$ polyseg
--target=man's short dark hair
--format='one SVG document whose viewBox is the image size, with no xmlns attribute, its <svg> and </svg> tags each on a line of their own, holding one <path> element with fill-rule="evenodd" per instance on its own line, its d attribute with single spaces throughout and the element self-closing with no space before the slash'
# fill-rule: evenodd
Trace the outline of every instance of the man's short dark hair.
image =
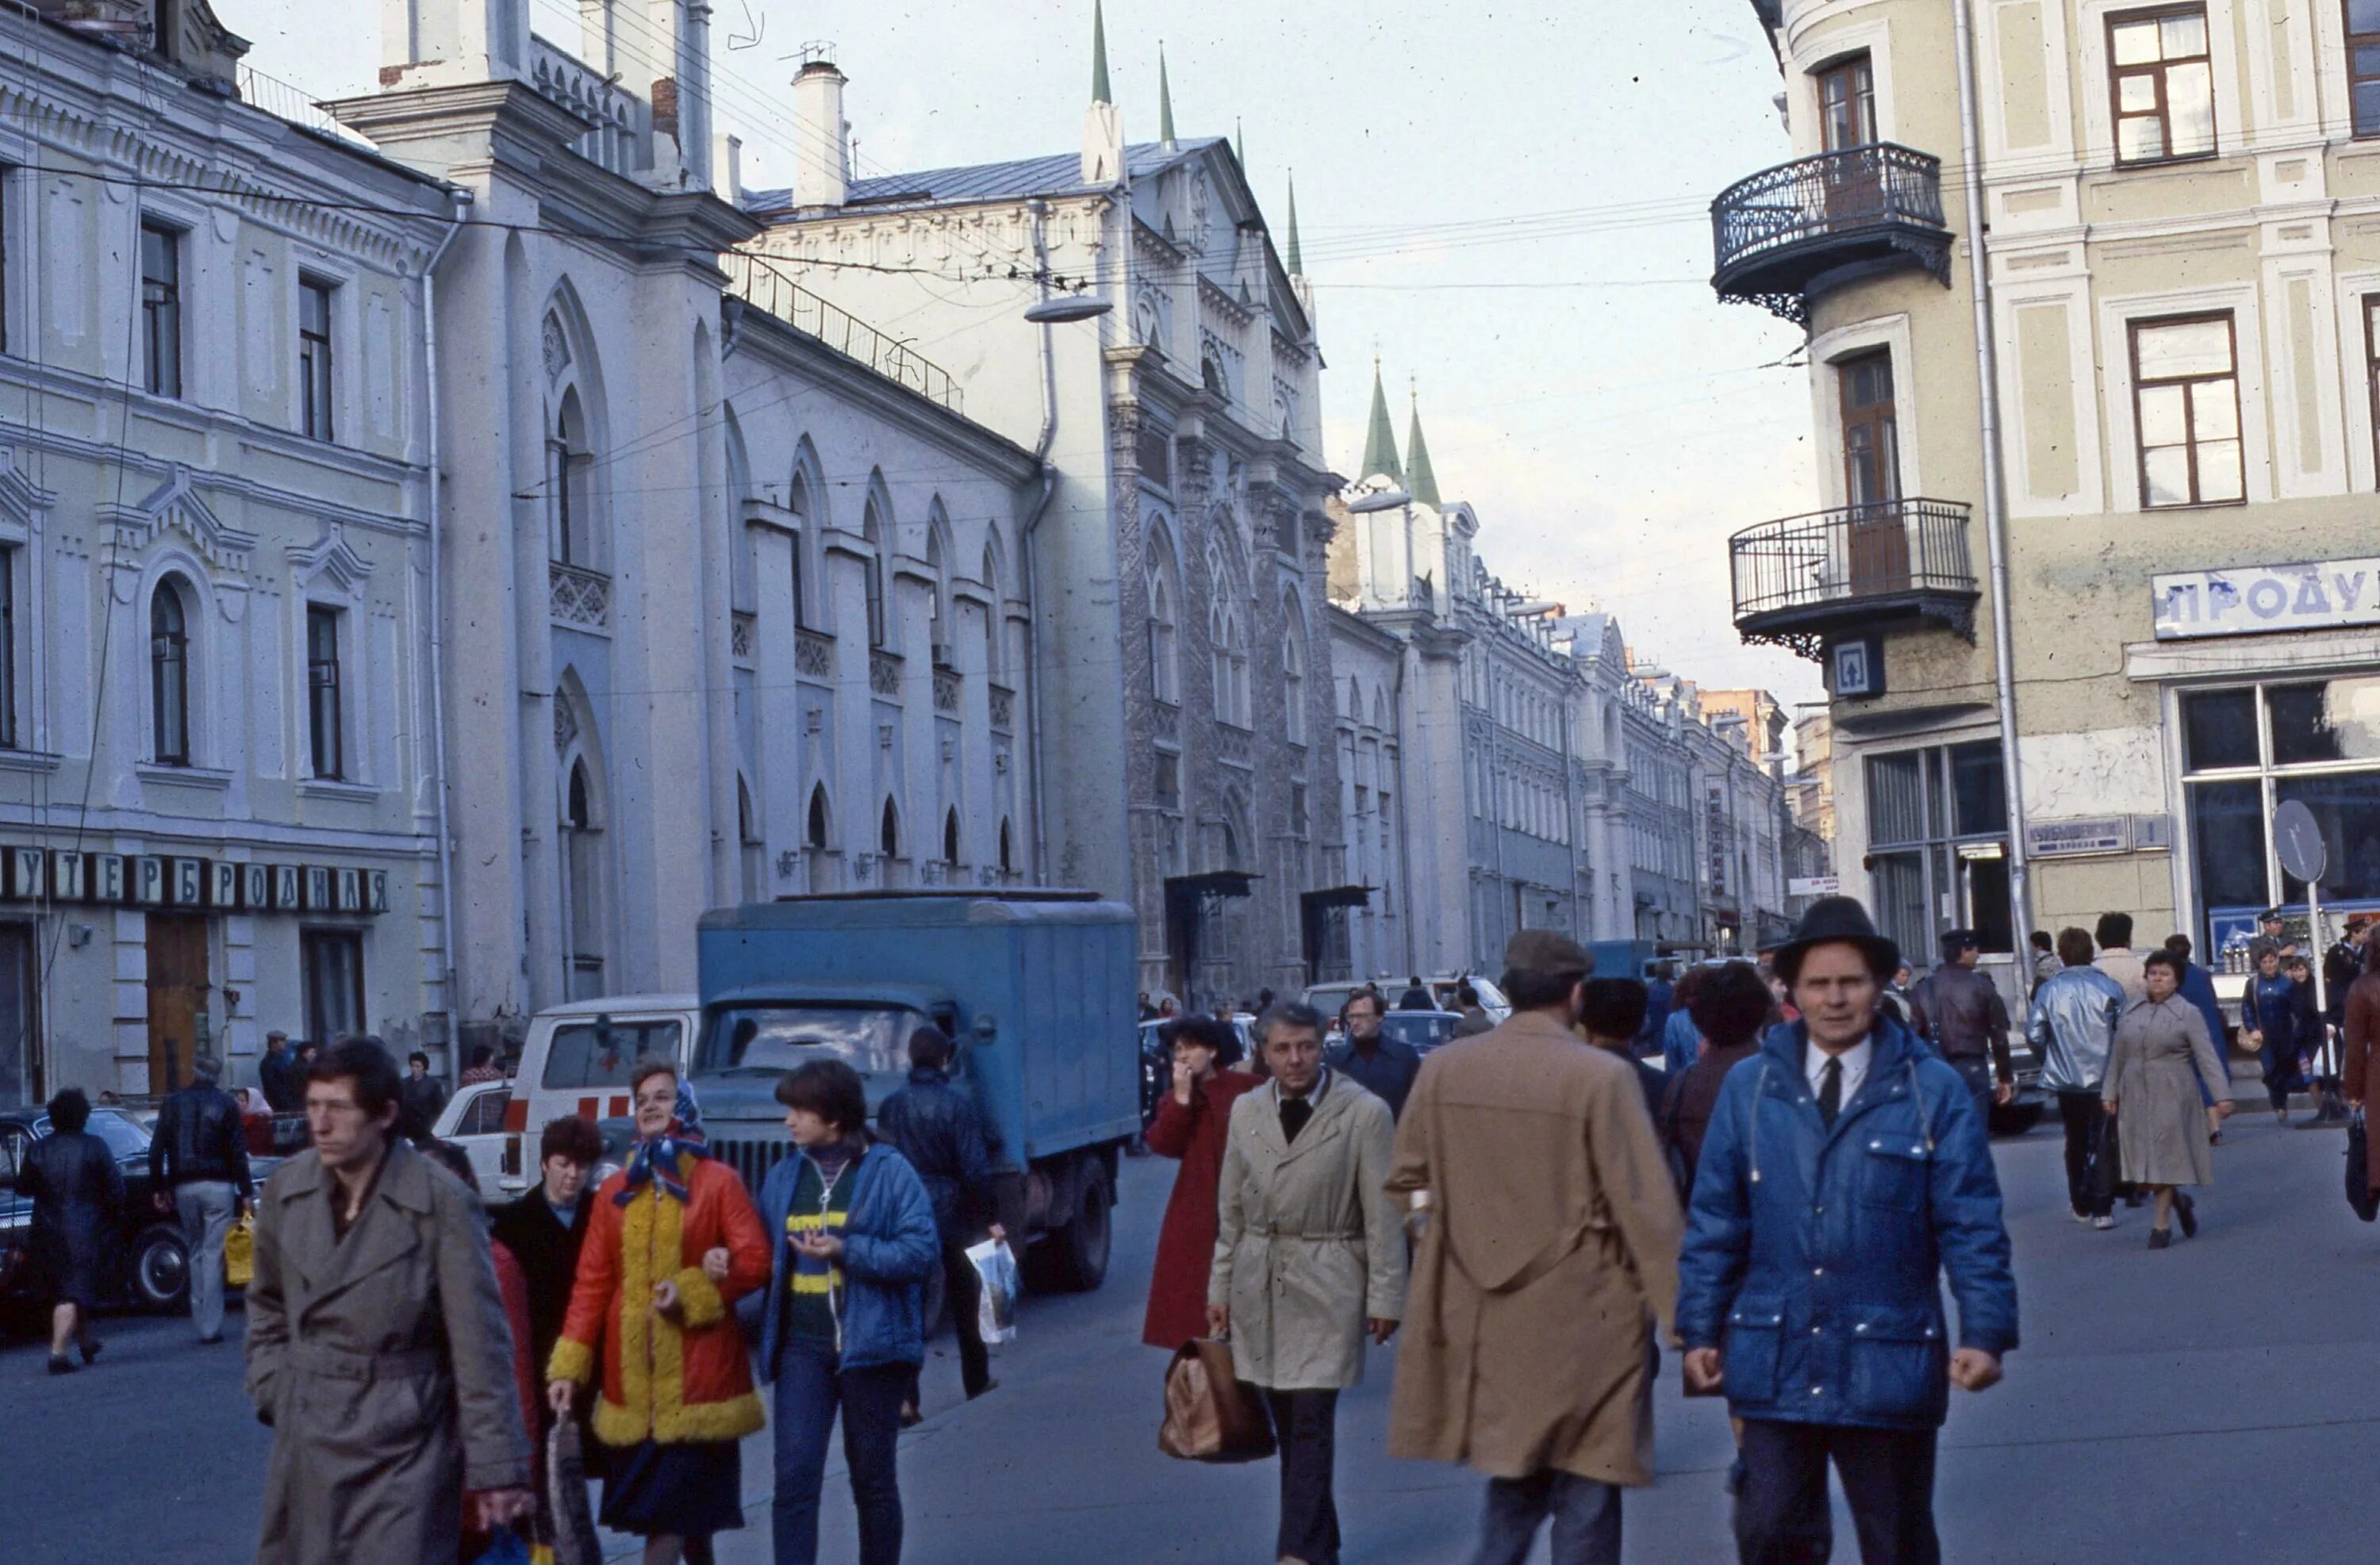
<svg viewBox="0 0 2380 1565">
<path fill-rule="evenodd" d="M 2054 942 L 2048 931 L 2035 928 L 2029 936 L 2029 942 L 2033 948 L 2046 952 L 2051 952 L 2054 948 Z"/>
<path fill-rule="evenodd" d="M 1690 1013 L 1695 1028 L 1714 1049 L 1736 1047 L 1754 1038 L 1776 1007 L 1770 989 L 1755 966 L 1744 961 L 1732 961 L 1717 969 L 1700 969 L 1706 974 L 1691 1002 Z"/>
<path fill-rule="evenodd" d="M 1383 997 L 1377 992 L 1368 989 L 1359 989 L 1349 995 L 1342 1009 L 1342 1017 L 1358 1002 L 1368 1002 L 1377 1013 L 1385 1015 L 1387 1009 Z"/>
<path fill-rule="evenodd" d="M 1938 943 L 1944 962 L 1956 962 L 1962 952 L 1971 949 L 1980 949 L 1979 940 L 1973 930 L 1959 929 L 1945 932 Z"/>
<path fill-rule="evenodd" d="M 319 1051 L 306 1071 L 308 1083 L 351 1082 L 356 1104 L 368 1117 L 378 1119 L 399 1101 L 402 1079 L 391 1054 L 376 1038 L 367 1037 L 345 1038 Z"/>
<path fill-rule="evenodd" d="M 867 1123 L 868 1109 L 864 1081 L 851 1065 L 837 1059 L 811 1060 L 783 1074 L 773 1091 L 777 1101 L 788 1109 L 813 1112 L 845 1134 L 863 1129 Z"/>
<path fill-rule="evenodd" d="M 2164 948 L 2187 963 L 2192 951 L 2192 942 L 2188 935 L 2178 932 L 2168 936 L 2163 944 Z"/>
<path fill-rule="evenodd" d="M 474 1048 L 469 1058 L 469 1065 L 475 1068 L 491 1064 L 495 1053 L 491 1046 L 480 1045 Z"/>
<path fill-rule="evenodd" d="M 480 1183 L 468 1154 L 459 1146 L 451 1142 L 423 1136 L 415 1142 L 416 1149 L 445 1170 L 475 1195 L 481 1194 Z"/>
<path fill-rule="evenodd" d="M 91 1110 L 90 1100 L 80 1088 L 68 1087 L 53 1096 L 45 1107 L 54 1134 L 74 1134 L 83 1131 L 88 1123 Z"/>
<path fill-rule="evenodd" d="M 591 1165 L 601 1159 L 604 1149 L 601 1134 L 591 1122 L 574 1114 L 555 1118 L 545 1124 L 540 1136 L 540 1163 L 559 1157 L 582 1165 Z"/>
<path fill-rule="evenodd" d="M 2091 965 L 2095 952 L 2091 934 L 2078 927 L 2068 927 L 2059 932 L 2057 941 L 2057 952 L 2063 964 L 2075 967 Z"/>
<path fill-rule="evenodd" d="M 2162 967 L 2172 973 L 2178 985 L 2182 974 L 2182 962 L 2170 952 L 2160 947 L 2150 952 L 2143 960 L 2143 968 Z"/>
<path fill-rule="evenodd" d="M 424 1051 L 416 1050 L 409 1053 L 407 1058 L 408 1065 L 415 1063 L 420 1064 L 426 1072 L 431 1062 L 428 1055 Z"/>
<path fill-rule="evenodd" d="M 953 1041 L 936 1025 L 920 1025 L 913 1030 L 907 1044 L 908 1058 L 913 1068 L 936 1071 L 947 1068 L 953 1059 Z"/>
<path fill-rule="evenodd" d="M 2118 912 L 2101 914 L 2096 922 L 2095 933 L 2097 943 L 2102 949 L 2128 948 L 2131 942 L 2133 931 L 2133 920 L 2131 915 Z"/>
<path fill-rule="evenodd" d="M 678 1073 L 674 1062 L 657 1056 L 645 1056 L 636 1062 L 630 1070 L 630 1084 L 632 1098 L 645 1081 L 654 1076 L 666 1074 L 674 1078 Z"/>
<path fill-rule="evenodd" d="M 1475 987 L 1466 981 L 1458 985 L 1456 991 L 1456 1000 L 1459 1006 L 1476 1006 L 1479 1002 L 1479 996 Z"/>
<path fill-rule="evenodd" d="M 1617 1040 L 1633 1038 L 1643 1025 L 1648 1004 L 1647 986 L 1633 978 L 1589 977 L 1585 983 L 1582 1022 L 1589 1033 L 1598 1037 Z"/>
<path fill-rule="evenodd" d="M 1536 1010 L 1566 1002 L 1572 989 L 1588 977 L 1585 971 L 1542 972 L 1512 969 L 1503 975 L 1500 985 L 1514 1011 Z"/>
<path fill-rule="evenodd" d="M 1186 1019 L 1174 1028 L 1167 1041 L 1168 1049 L 1185 1043 L 1213 1050 L 1218 1064 L 1233 1065 L 1245 1057 L 1236 1026 L 1209 1017 L 1200 1016 Z"/>
<path fill-rule="evenodd" d="M 1258 1017 L 1255 1026 L 1256 1035 L 1260 1048 L 1267 1044 L 1275 1031 L 1284 1027 L 1301 1030 L 1311 1030 L 1319 1035 L 1325 1030 L 1325 1018 L 1314 1008 L 1300 1001 L 1282 1001 L 1270 1006 Z"/>
</svg>

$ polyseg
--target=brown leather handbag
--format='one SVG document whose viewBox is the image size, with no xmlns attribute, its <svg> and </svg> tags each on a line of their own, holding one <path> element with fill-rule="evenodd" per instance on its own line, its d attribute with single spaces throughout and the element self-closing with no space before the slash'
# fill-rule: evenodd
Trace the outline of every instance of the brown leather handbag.
<svg viewBox="0 0 2380 1565">
<path fill-rule="evenodd" d="M 1157 1441 L 1161 1451 L 1175 1458 L 1216 1463 L 1245 1462 L 1270 1458 L 1277 1450 L 1269 1421 L 1254 1388 L 1238 1379 L 1228 1342 L 1200 1338 L 1183 1344 L 1170 1364 L 1165 1381 L 1165 1414 Z"/>
</svg>

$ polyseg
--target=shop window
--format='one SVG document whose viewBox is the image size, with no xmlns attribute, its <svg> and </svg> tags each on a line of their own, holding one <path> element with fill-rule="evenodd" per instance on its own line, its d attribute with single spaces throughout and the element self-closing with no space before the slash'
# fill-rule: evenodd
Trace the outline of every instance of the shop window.
<svg viewBox="0 0 2380 1565">
<path fill-rule="evenodd" d="M 2325 840 L 2326 868 L 2321 889 L 2328 939 L 2346 912 L 2380 905 L 2380 677 L 2363 676 L 2184 692 L 2179 703 L 2183 735 L 2188 834 L 2204 946 L 2214 963 L 2229 971 L 2244 971 L 2257 914 L 2269 904 L 2301 912 L 2309 904 L 2307 886 L 2280 868 L 2268 825 L 2278 804 L 2296 799 L 2310 809 Z"/>
<path fill-rule="evenodd" d="M 2133 164 L 2213 156 L 2216 151 L 2213 81 L 2205 6 L 2199 4 L 2110 17 L 2107 26 L 2117 163 Z"/>
<path fill-rule="evenodd" d="M 345 928 L 312 928 L 300 930 L 301 980 L 308 1038 L 326 1043 L 344 1036 L 361 1035 L 366 1029 L 362 935 L 359 930 Z"/>
</svg>

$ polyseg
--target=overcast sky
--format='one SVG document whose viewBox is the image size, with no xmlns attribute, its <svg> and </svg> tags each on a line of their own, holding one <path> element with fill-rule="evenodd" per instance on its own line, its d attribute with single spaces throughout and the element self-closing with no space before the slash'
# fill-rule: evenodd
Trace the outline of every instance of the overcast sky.
<svg viewBox="0 0 2380 1565">
<path fill-rule="evenodd" d="M 1415 383 L 1441 491 L 1477 507 L 1488 566 L 1522 590 L 1616 613 L 1633 646 L 1706 685 L 1765 685 L 1791 704 L 1819 697 L 1815 666 L 1776 649 L 1742 648 L 1730 626 L 1724 538 L 1738 527 L 1815 506 L 1805 372 L 1781 364 L 1800 345 L 1798 329 L 1710 294 L 1707 201 L 1728 183 L 1790 155 L 1773 101 L 1780 80 L 1749 0 L 1587 0 L 1493 6 L 1427 0 L 1310 0 L 1284 18 L 1276 0 L 1208 0 L 1193 7 L 1112 0 L 1106 19 L 1115 94 L 1133 140 L 1155 139 L 1160 36 L 1181 136 L 1245 134 L 1250 175 L 1277 236 L 1284 232 L 1286 178 L 1294 170 L 1305 265 L 1317 286 L 1330 465 L 1354 473 L 1377 350 L 1402 438 L 1407 384 Z M 807 40 L 832 40 L 863 174 L 1074 150 L 1089 81 L 1090 1 L 713 0 L 714 121 L 747 139 L 747 185 L 785 184 L 789 56 Z M 380 57 L 374 6 L 342 0 L 362 27 L 325 29 L 323 0 L 212 0 L 224 24 L 254 42 L 251 64 L 323 98 L 370 91 Z M 578 0 L 528 0 L 534 29 L 560 42 L 575 37 Z"/>
</svg>

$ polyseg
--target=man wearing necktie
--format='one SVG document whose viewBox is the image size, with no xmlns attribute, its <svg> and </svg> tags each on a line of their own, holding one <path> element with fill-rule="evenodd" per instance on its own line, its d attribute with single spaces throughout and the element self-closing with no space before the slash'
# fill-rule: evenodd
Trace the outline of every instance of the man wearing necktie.
<svg viewBox="0 0 2380 1565">
<path fill-rule="evenodd" d="M 1743 1479 L 1735 1520 L 1741 1559 L 1749 1565 L 1801 1565 L 1828 1559 L 1831 1547 L 1826 1475 L 1830 1461 L 1844 1487 L 1865 1565 L 1937 1565 L 1942 1556 L 1931 1512 L 1937 1445 L 1951 1384 L 1980 1392 L 2001 1378 L 2000 1357 L 2019 1343 L 2010 1247 L 1983 1115 L 1962 1075 L 1876 1004 L 1900 955 L 1854 899 L 1830 896 L 1814 904 L 1775 961 L 1802 1019 L 1772 1029 L 1756 1054 L 1734 1066 L 1719 1091 L 1692 1192 L 1677 1312 L 1688 1393 L 1725 1392 L 1742 1428 Z M 1960 1308 L 1955 1352 L 1939 1294 L 1944 1274 Z"/>
</svg>

